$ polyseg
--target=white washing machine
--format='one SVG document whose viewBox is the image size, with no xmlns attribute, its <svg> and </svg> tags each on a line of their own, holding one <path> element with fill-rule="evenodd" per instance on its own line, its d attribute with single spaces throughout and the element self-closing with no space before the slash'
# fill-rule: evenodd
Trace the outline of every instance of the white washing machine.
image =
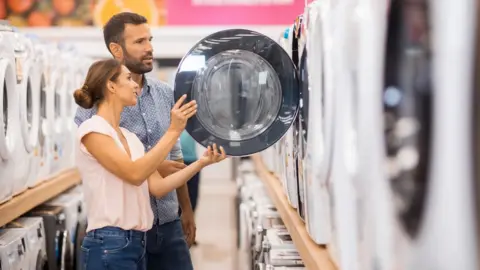
<svg viewBox="0 0 480 270">
<path fill-rule="evenodd" d="M 26 241 L 26 255 L 28 263 L 28 270 L 45 269 L 47 264 L 46 243 L 45 232 L 43 223 L 43 219 L 40 217 L 21 217 L 12 222 L 6 225 L 9 228 L 23 229 L 26 233 L 25 239 Z"/>
<path fill-rule="evenodd" d="M 14 182 L 13 195 L 20 194 L 28 188 L 28 180 L 31 158 L 28 154 L 25 145 L 28 144 L 23 135 L 23 129 L 28 127 L 28 123 L 26 122 L 27 116 L 22 114 L 23 104 L 26 104 L 26 93 L 29 87 L 28 75 L 25 68 L 26 61 L 31 60 L 31 56 L 28 55 L 28 51 L 27 44 L 23 35 L 14 29 L 13 35 L 14 39 L 15 64 L 16 68 L 16 92 L 18 103 L 18 110 L 16 113 L 17 119 L 19 120 L 18 131 L 22 135 L 18 135 L 18 142 L 14 156 L 15 169 L 12 177 Z M 30 85 L 30 93 L 31 91 L 31 83 Z"/>
<path fill-rule="evenodd" d="M 29 262 L 27 256 L 26 257 L 27 251 L 27 234 L 26 230 L 20 229 L 0 229 L 0 269 L 5 270 L 29 270 Z"/>
<path fill-rule="evenodd" d="M 13 31 L 7 21 L 0 21 L 0 76 L 2 80 L 0 99 L 0 188 L 0 203 L 8 200 L 13 195 L 15 165 L 14 161 L 16 149 L 20 143 L 18 133 L 19 133 L 18 106 L 18 98 L 16 92 L 16 77 L 14 48 L 13 46 L 15 42 Z"/>
<path fill-rule="evenodd" d="M 475 149 L 472 145 L 472 114 L 474 107 L 478 107 L 478 100 L 472 102 L 472 92 L 475 78 L 474 74 L 475 52 L 478 48 L 475 35 L 477 29 L 478 1 L 468 0 L 459 2 L 451 1 L 429 1 L 427 10 L 429 14 L 430 32 L 431 50 L 436 53 L 432 59 L 431 85 L 432 93 L 432 125 L 429 142 L 428 170 L 423 212 L 418 227 L 417 233 L 413 239 L 415 245 L 412 251 L 413 262 L 408 269 L 442 270 L 453 269 L 478 270 L 479 254 L 477 250 L 475 215 L 474 211 L 475 195 L 473 181 L 473 169 L 475 165 L 472 159 Z M 418 18 L 412 18 L 412 21 L 418 23 Z M 419 29 L 417 24 L 415 29 L 417 34 Z M 449 20 L 444 20 L 447 15 Z"/>
<path fill-rule="evenodd" d="M 20 33 L 15 33 L 17 41 L 15 51 L 17 58 L 17 83 L 19 99 L 20 119 L 21 138 L 22 143 L 19 150 L 22 154 L 18 156 L 18 165 L 16 169 L 23 172 L 21 180 L 18 184 L 18 188 L 14 190 L 14 193 L 18 193 L 28 188 L 36 180 L 38 171 L 39 163 L 38 155 L 35 150 L 38 144 L 38 136 L 40 113 L 40 108 L 39 104 L 40 98 L 40 87 L 39 82 L 40 72 L 32 41 L 24 35 Z"/>
<path fill-rule="evenodd" d="M 37 178 L 33 186 L 51 178 L 51 169 L 54 157 L 53 144 L 53 132 L 54 106 L 53 107 L 54 99 L 53 92 L 51 87 L 52 83 L 51 79 L 52 75 L 51 69 L 52 63 L 48 50 L 48 46 L 40 41 L 38 39 L 35 43 L 35 51 L 40 69 L 39 76 L 39 100 L 40 110 L 39 117 L 40 115 L 39 123 L 37 153 L 40 160 Z"/>
<path fill-rule="evenodd" d="M 67 76 L 65 76 L 66 66 L 69 62 L 65 63 L 61 53 L 56 44 L 50 44 L 48 49 L 50 64 L 50 86 L 49 93 L 47 93 L 47 109 L 53 112 L 52 121 L 53 126 L 52 131 L 53 157 L 50 175 L 54 176 L 59 173 L 64 169 L 63 163 L 64 163 L 64 149 L 67 138 L 65 137 L 66 131 L 65 110 L 66 112 L 66 82 Z"/>
<path fill-rule="evenodd" d="M 358 18 L 358 42 L 352 45 L 358 48 L 356 87 L 357 97 L 358 145 L 358 156 L 357 177 L 355 181 L 355 189 L 358 197 L 357 218 L 357 229 L 359 268 L 363 270 L 380 269 L 395 269 L 390 263 L 392 254 L 390 247 L 391 234 L 392 200 L 388 183 L 385 179 L 383 123 L 383 103 L 381 102 L 383 94 L 383 73 L 384 51 L 387 10 L 387 2 L 380 0 L 358 0 L 355 14 Z"/>
</svg>

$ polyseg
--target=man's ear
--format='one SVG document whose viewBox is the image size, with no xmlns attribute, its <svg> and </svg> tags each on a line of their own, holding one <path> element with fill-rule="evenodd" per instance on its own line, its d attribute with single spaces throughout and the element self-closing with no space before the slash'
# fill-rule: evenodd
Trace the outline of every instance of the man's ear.
<svg viewBox="0 0 480 270">
<path fill-rule="evenodd" d="M 114 43 L 113 42 L 109 44 L 109 48 L 111 52 L 114 57 L 114 58 L 119 59 L 123 59 L 123 50 L 120 44 Z"/>
</svg>

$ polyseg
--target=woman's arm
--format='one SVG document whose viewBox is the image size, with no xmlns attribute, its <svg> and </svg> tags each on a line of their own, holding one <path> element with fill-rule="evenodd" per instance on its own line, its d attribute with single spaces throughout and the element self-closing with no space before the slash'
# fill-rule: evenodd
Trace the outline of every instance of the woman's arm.
<svg viewBox="0 0 480 270">
<path fill-rule="evenodd" d="M 164 178 L 156 170 L 148 179 L 148 183 L 150 194 L 154 195 L 155 197 L 159 198 L 164 196 L 170 192 L 184 185 L 197 173 L 205 166 L 201 162 L 197 161 L 198 162 L 193 163 L 185 168 Z"/>
<path fill-rule="evenodd" d="M 81 138 L 81 141 L 91 155 L 106 169 L 113 174 L 133 185 L 140 185 L 155 171 L 162 161 L 164 161 L 170 151 L 178 139 L 186 124 L 187 120 L 196 113 L 196 104 L 194 100 L 182 106 L 181 105 L 187 96 L 183 96 L 176 103 L 171 112 L 171 125 L 165 134 L 149 152 L 139 159 L 132 161 L 124 151 L 118 147 L 113 138 L 107 135 L 95 132 L 88 133 Z"/>
<path fill-rule="evenodd" d="M 209 165 L 220 162 L 226 158 L 226 155 L 224 151 L 223 147 L 221 147 L 219 152 L 215 143 L 212 147 L 208 146 L 206 151 L 204 155 L 198 160 L 183 169 L 164 178 L 156 170 L 148 179 L 148 184 L 150 193 L 156 197 L 163 197 L 168 193 L 180 187 L 185 184 L 197 173 L 203 168 Z"/>
<path fill-rule="evenodd" d="M 169 131 L 164 135 L 151 151 L 145 154 L 142 158 L 132 161 L 124 151 L 122 151 L 111 137 L 100 133 L 89 133 L 82 138 L 82 142 L 90 154 L 106 169 L 113 174 L 133 185 L 140 185 L 156 170 L 158 166 L 167 156 L 174 144 L 175 144 L 180 133 L 172 131 Z"/>
</svg>

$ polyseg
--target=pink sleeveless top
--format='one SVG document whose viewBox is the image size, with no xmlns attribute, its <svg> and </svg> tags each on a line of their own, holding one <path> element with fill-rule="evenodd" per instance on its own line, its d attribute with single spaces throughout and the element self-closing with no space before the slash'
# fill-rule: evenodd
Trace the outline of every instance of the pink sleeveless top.
<svg viewBox="0 0 480 270">
<path fill-rule="evenodd" d="M 147 231 L 153 226 L 153 213 L 151 209 L 148 185 L 147 180 L 140 186 L 132 185 L 116 176 L 108 171 L 92 156 L 81 142 L 83 136 L 93 132 L 103 134 L 109 136 L 114 140 L 118 147 L 126 152 L 115 130 L 106 120 L 99 116 L 95 115 L 78 126 L 77 137 L 79 145 L 76 155 L 76 164 L 82 177 L 84 196 L 87 208 L 88 226 L 87 231 L 108 226 L 118 227 L 127 230 Z M 143 145 L 136 135 L 123 128 L 121 128 L 129 146 L 131 155 L 133 161 L 143 156 L 145 152 Z"/>
</svg>

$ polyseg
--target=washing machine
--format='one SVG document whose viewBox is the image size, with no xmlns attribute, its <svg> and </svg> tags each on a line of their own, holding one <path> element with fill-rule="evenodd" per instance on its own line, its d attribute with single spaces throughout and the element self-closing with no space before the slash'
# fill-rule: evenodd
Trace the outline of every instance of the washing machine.
<svg viewBox="0 0 480 270">
<path fill-rule="evenodd" d="M 474 163 L 473 172 L 473 184 L 476 196 L 475 204 L 476 210 L 476 228 L 477 250 L 477 255 L 480 251 L 480 182 L 480 114 L 480 107 L 472 105 L 473 107 L 472 127 L 473 135 L 473 159 Z M 480 99 L 480 27 L 480 5 L 477 4 L 476 9 L 476 28 L 475 59 L 474 74 L 475 78 L 474 83 L 472 96 L 472 100 L 473 104 Z M 480 258 L 478 258 L 477 263 L 477 268 L 480 268 Z"/>
<path fill-rule="evenodd" d="M 21 217 L 12 222 L 7 224 L 7 228 L 11 228 L 22 229 L 26 231 L 26 257 L 28 262 L 28 266 L 26 270 L 46 269 L 45 268 L 47 264 L 46 243 L 45 232 L 43 223 L 43 219 L 39 217 Z"/>
<path fill-rule="evenodd" d="M 75 231 L 73 238 L 74 250 L 74 264 L 76 269 L 83 269 L 83 253 L 81 247 L 84 238 L 86 234 L 87 225 L 88 225 L 87 221 L 86 204 L 84 198 L 82 185 L 78 185 L 65 193 L 66 196 L 72 196 L 77 198 L 75 200 L 81 201 L 77 208 L 78 212 L 78 219 Z"/>
<path fill-rule="evenodd" d="M 39 76 L 39 103 L 40 111 L 37 152 L 39 161 L 39 167 L 36 182 L 32 185 L 34 186 L 47 180 L 51 179 L 52 164 L 54 157 L 53 132 L 54 108 L 54 97 L 52 89 L 52 67 L 53 63 L 50 57 L 49 52 L 48 45 L 44 44 L 40 40 L 36 40 L 34 47 L 40 69 Z"/>
<path fill-rule="evenodd" d="M 478 254 L 475 233 L 476 226 L 474 210 L 475 194 L 471 180 L 474 166 L 472 159 L 475 149 L 472 145 L 472 112 L 477 105 L 472 102 L 471 90 L 474 86 L 474 66 L 475 62 L 477 15 L 477 1 L 463 1 L 459 3 L 444 1 L 430 1 L 428 6 L 429 20 L 431 29 L 429 47 L 435 53 L 431 60 L 430 107 L 430 139 L 426 147 L 431 155 L 423 156 L 427 165 L 426 182 L 418 183 L 426 186 L 422 189 L 427 193 L 416 200 L 423 204 L 416 222 L 403 220 L 411 217 L 401 212 L 404 226 L 414 245 L 412 251 L 413 263 L 409 265 L 410 269 L 436 269 L 440 270 L 453 269 L 464 269 L 469 270 L 478 269 Z M 415 23 L 419 23 L 419 18 L 413 18 Z M 417 15 L 418 11 L 411 7 L 412 11 Z M 449 21 L 441 20 L 448 15 Z M 414 30 L 419 31 L 420 26 L 416 26 Z M 409 12 L 405 6 L 404 13 Z M 390 10 L 394 9 L 394 1 Z"/>
<path fill-rule="evenodd" d="M 18 160 L 16 168 L 19 172 L 19 179 L 17 188 L 13 189 L 15 194 L 25 190 L 35 182 L 38 173 L 39 161 L 35 152 L 38 142 L 39 118 L 40 109 L 39 102 L 40 101 L 39 80 L 40 72 L 36 55 L 34 50 L 34 46 L 31 40 L 21 33 L 17 32 L 15 35 L 17 41 L 15 45 L 15 50 L 17 62 L 17 84 L 19 100 L 20 117 L 21 139 L 22 142 L 19 150 L 22 154 L 17 156 Z"/>
<path fill-rule="evenodd" d="M 186 131 L 201 145 L 206 146 L 215 143 L 223 147 L 229 156 L 246 156 L 260 152 L 270 147 L 280 140 L 288 130 L 296 118 L 299 106 L 299 91 L 297 71 L 291 59 L 282 47 L 272 39 L 260 33 L 245 29 L 230 29 L 214 33 L 202 39 L 184 56 L 179 65 L 175 78 L 174 93 L 176 100 L 186 93 L 187 101 L 196 100 L 198 104 L 198 113 L 187 122 Z M 242 104 L 235 109 L 231 106 L 232 102 Z"/>
<path fill-rule="evenodd" d="M 52 131 L 53 159 L 51 166 L 51 171 L 50 173 L 53 177 L 65 169 L 64 164 L 65 146 L 67 141 L 66 116 L 65 114 L 66 110 L 66 104 L 67 82 L 68 78 L 67 73 L 67 66 L 69 62 L 65 62 L 62 52 L 59 49 L 57 44 L 50 44 L 48 48 L 49 60 L 51 61 L 50 70 L 50 86 L 49 93 L 47 93 L 47 109 L 49 105 L 49 100 L 53 110 L 53 115 L 52 119 L 53 127 Z"/>
<path fill-rule="evenodd" d="M 324 137 L 324 131 L 321 126 L 324 121 L 324 104 L 322 100 L 321 92 L 322 76 L 311 76 L 308 70 L 315 70 L 315 74 L 323 74 L 322 67 L 322 44 L 320 24 L 321 3 L 315 1 L 307 7 L 304 15 L 306 22 L 306 43 L 300 61 L 300 81 L 302 97 L 302 108 L 300 111 L 302 130 L 302 140 L 303 144 L 302 155 L 303 172 L 304 180 L 305 213 L 307 230 L 314 241 L 319 244 L 328 244 L 330 237 L 330 213 L 328 192 L 325 178 L 321 178 L 318 171 L 321 167 L 323 154 L 321 141 Z M 314 114 L 317 117 L 311 118 L 307 117 Z"/>
<path fill-rule="evenodd" d="M 27 256 L 27 232 L 22 229 L 0 229 L 0 269 L 5 270 L 29 270 L 29 262 Z"/>
<path fill-rule="evenodd" d="M 29 52 L 29 45 L 24 35 L 14 28 L 13 34 L 15 58 L 16 76 L 16 92 L 18 103 L 18 110 L 16 113 L 17 119 L 19 120 L 18 131 L 22 135 L 18 135 L 18 142 L 14 156 L 15 169 L 12 176 L 14 184 L 13 191 L 13 195 L 19 194 L 25 191 L 28 187 L 28 178 L 30 175 L 30 170 L 32 155 L 28 153 L 27 148 L 30 148 L 30 142 L 28 136 L 29 123 L 28 120 L 27 98 L 28 92 L 32 93 L 32 80 L 28 77 L 27 70 L 32 61 L 32 56 Z M 24 135 L 24 130 L 28 133 Z"/>
<path fill-rule="evenodd" d="M 0 76 L 2 80 L 0 99 L 0 106 L 1 110 L 0 119 L 0 196 L 0 203 L 4 202 L 11 198 L 13 193 L 14 183 L 13 178 L 15 166 L 14 161 L 14 157 L 17 145 L 19 145 L 18 126 L 18 99 L 16 93 L 16 77 L 14 48 L 13 46 L 15 42 L 12 27 L 5 21 L 0 21 Z"/>
<path fill-rule="evenodd" d="M 26 216 L 33 217 L 42 217 L 44 226 L 46 239 L 47 259 L 48 265 L 47 269 L 51 270 L 70 269 L 66 266 L 72 266 L 70 245 L 68 243 L 70 240 L 69 232 L 66 226 L 66 215 L 63 207 L 52 205 L 42 205 L 35 208 L 30 212 L 26 214 Z"/>
<path fill-rule="evenodd" d="M 386 172 L 384 163 L 385 149 L 384 139 L 383 96 L 383 86 L 385 39 L 387 11 L 387 2 L 380 0 L 359 0 L 355 8 L 356 12 L 358 29 L 357 41 L 351 45 L 357 47 L 356 74 L 355 82 L 357 105 L 356 113 L 357 117 L 357 139 L 358 143 L 357 160 L 357 176 L 354 182 L 357 198 L 357 246 L 359 269 L 365 270 L 378 269 L 397 269 L 390 263 L 393 255 L 391 246 L 392 234 L 392 217 L 393 199 L 391 195 L 389 183 L 385 179 Z"/>
<path fill-rule="evenodd" d="M 79 263 L 80 267 L 83 260 L 76 260 L 81 252 L 80 246 L 86 231 L 86 220 L 84 211 L 83 194 L 74 191 L 72 192 L 68 192 L 57 197 L 45 203 L 45 205 L 59 206 L 64 209 L 66 227 L 68 231 L 69 239 L 66 241 L 67 249 L 70 252 L 65 259 L 66 263 L 65 268 L 70 269 L 75 268 L 75 263 Z M 80 237 L 80 241 L 78 241 Z"/>
</svg>

